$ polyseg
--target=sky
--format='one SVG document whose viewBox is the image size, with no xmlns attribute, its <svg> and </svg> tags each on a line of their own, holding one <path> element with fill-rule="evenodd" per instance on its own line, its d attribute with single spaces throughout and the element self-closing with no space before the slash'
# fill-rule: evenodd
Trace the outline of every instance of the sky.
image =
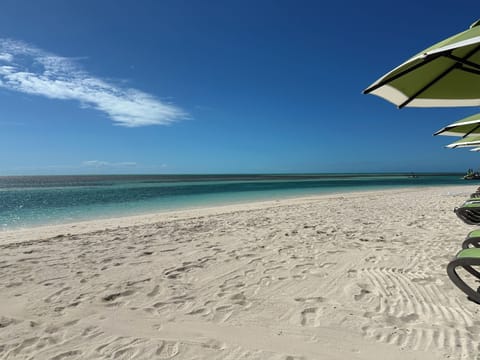
<svg viewBox="0 0 480 360">
<path fill-rule="evenodd" d="M 303 173 L 345 172 L 448 172 L 480 168 L 480 154 L 463 149 L 450 150 L 444 147 L 457 138 L 431 135 L 439 128 L 479 111 L 475 108 L 401 109 L 375 96 L 362 94 L 363 90 L 381 76 L 423 49 L 447 37 L 464 30 L 480 16 L 478 2 L 467 2 L 453 7 L 451 1 L 409 1 L 399 4 L 386 1 L 228 0 L 185 1 L 181 0 L 2 0 L 0 15 L 0 175 L 78 174 Z"/>
</svg>

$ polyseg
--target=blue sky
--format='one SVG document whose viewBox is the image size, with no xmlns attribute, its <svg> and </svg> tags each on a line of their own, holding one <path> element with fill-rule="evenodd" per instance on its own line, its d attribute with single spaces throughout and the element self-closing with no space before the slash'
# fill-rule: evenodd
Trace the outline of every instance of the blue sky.
<svg viewBox="0 0 480 360">
<path fill-rule="evenodd" d="M 385 1 L 239 1 L 71 0 L 3 0 L 0 13 L 0 175 L 33 174 L 158 173 L 266 173 L 301 172 L 456 171 L 480 167 L 480 155 L 465 150 L 448 150 L 443 147 L 457 138 L 432 136 L 433 132 L 454 121 L 477 112 L 476 108 L 436 109 L 398 109 L 378 97 L 362 95 L 362 90 L 379 77 L 419 51 L 444 38 L 464 30 L 477 19 L 477 2 L 453 6 L 451 1 L 429 1 L 398 4 Z"/>
</svg>

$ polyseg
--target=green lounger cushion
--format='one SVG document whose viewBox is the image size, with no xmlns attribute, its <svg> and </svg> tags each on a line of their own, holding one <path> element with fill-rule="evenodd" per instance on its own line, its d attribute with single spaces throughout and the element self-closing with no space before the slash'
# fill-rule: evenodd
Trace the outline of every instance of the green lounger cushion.
<svg viewBox="0 0 480 360">
<path fill-rule="evenodd" d="M 469 233 L 467 237 L 468 238 L 473 238 L 480 237 L 480 229 L 476 230 L 474 230 Z"/>
<path fill-rule="evenodd" d="M 469 249 L 464 249 L 459 252 L 456 257 L 457 259 L 460 258 L 480 258 L 480 248 L 467 248 Z"/>
<path fill-rule="evenodd" d="M 473 202 L 467 202 L 462 205 L 462 207 L 467 208 L 478 208 L 480 207 L 480 203 L 479 201 L 475 201 Z"/>
</svg>

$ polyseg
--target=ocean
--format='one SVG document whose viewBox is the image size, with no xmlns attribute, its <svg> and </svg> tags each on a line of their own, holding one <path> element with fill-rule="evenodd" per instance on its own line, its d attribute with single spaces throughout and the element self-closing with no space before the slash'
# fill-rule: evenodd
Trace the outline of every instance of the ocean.
<svg viewBox="0 0 480 360">
<path fill-rule="evenodd" d="M 238 203 L 331 193 L 343 193 L 355 191 L 409 187 L 455 185 L 467 184 L 461 178 L 461 174 L 417 174 L 415 178 L 407 174 L 299 174 L 265 175 L 114 175 L 92 176 L 8 176 L 0 177 L 0 229 L 9 230 L 28 227 L 141 214 L 198 207 Z M 472 192 L 475 187 L 472 182 Z"/>
</svg>

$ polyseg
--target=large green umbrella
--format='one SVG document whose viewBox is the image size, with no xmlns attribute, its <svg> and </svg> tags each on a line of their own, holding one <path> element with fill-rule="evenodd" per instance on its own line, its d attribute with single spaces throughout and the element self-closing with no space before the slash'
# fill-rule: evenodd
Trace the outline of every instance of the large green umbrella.
<svg viewBox="0 0 480 360">
<path fill-rule="evenodd" d="M 471 136 L 463 138 L 452 143 L 446 146 L 448 148 L 470 147 L 479 147 L 480 145 L 480 136 L 478 135 L 476 136 Z"/>
<path fill-rule="evenodd" d="M 469 137 L 473 135 L 480 135 L 480 113 L 479 113 L 457 121 L 439 130 L 432 135 L 460 136 L 463 137 Z"/>
<path fill-rule="evenodd" d="M 422 51 L 382 77 L 366 89 L 364 93 L 370 93 L 381 97 L 393 103 L 399 107 L 442 107 L 475 106 L 480 105 L 480 25 L 480 20 L 471 25 L 470 29 L 446 39 Z"/>
</svg>

